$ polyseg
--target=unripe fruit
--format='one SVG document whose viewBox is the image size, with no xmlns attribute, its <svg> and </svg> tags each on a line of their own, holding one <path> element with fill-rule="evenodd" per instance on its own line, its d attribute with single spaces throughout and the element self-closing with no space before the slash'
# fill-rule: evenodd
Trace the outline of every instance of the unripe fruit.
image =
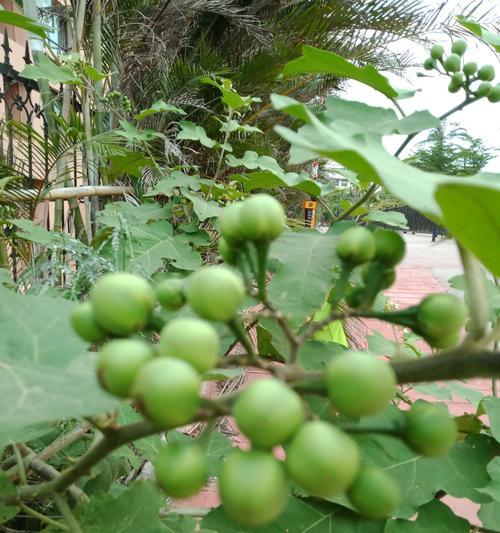
<svg viewBox="0 0 500 533">
<path fill-rule="evenodd" d="M 224 509 L 227 514 L 242 525 L 253 527 L 260 527 L 273 521 L 281 514 L 284 509 L 289 496 L 287 478 L 282 464 L 272 454 L 258 450 L 253 450 L 246 452 L 238 450 L 230 455 L 222 466 L 219 479 L 219 490 Z"/>
<path fill-rule="evenodd" d="M 187 289 L 187 300 L 195 312 L 202 317 L 210 320 L 227 322 L 235 316 L 245 297 L 245 287 L 240 277 L 227 267 L 220 265 L 214 265 L 203 268 L 192 274 L 188 280 Z"/>
<path fill-rule="evenodd" d="M 116 339 L 110 341 L 100 350 L 97 365 L 97 374 L 100 382 L 104 389 L 116 396 L 123 398 L 130 397 L 132 386 L 139 371 L 147 362 L 153 358 L 153 352 L 150 346 L 144 341 L 136 339 Z"/>
<path fill-rule="evenodd" d="M 83 302 L 76 307 L 72 312 L 70 318 L 73 329 L 85 342 L 93 343 L 102 341 L 105 337 L 105 333 L 96 321 L 92 307 L 91 302 Z"/>
<path fill-rule="evenodd" d="M 455 85 L 453 82 L 449 82 L 451 83 L 448 86 L 448 91 L 451 93 L 455 93 L 459 92 L 460 88 L 460 86 L 459 85 Z"/>
<path fill-rule="evenodd" d="M 393 285 L 396 277 L 396 272 L 394 268 L 390 267 L 383 270 L 382 274 L 382 278 L 380 286 L 380 290 L 387 289 Z M 363 268 L 362 273 L 362 278 L 365 285 L 368 281 L 370 272 L 370 264 L 366 264 Z"/>
<path fill-rule="evenodd" d="M 282 232 L 285 226 L 286 219 L 284 209 L 280 202 L 271 196 L 264 194 L 258 194 L 252 196 L 243 202 L 239 218 L 241 231 L 246 239 L 257 242 L 266 242 L 271 241 L 278 237 Z"/>
<path fill-rule="evenodd" d="M 389 516 L 394 512 L 398 505 L 400 500 L 400 492 L 397 484 L 392 477 L 375 465 L 367 464 L 363 464 L 353 484 L 348 491 L 348 495 L 351 502 L 358 511 L 365 516 L 374 519 L 381 519 Z"/>
<path fill-rule="evenodd" d="M 411 447 L 418 453 L 426 456 L 435 457 L 446 454 L 454 445 L 457 439 L 458 433 L 457 427 L 455 421 L 450 415 L 446 407 L 442 404 L 433 404 L 420 400 L 413 404 L 410 410 L 405 413 L 407 425 L 405 435 L 406 440 Z"/>
<path fill-rule="evenodd" d="M 337 427 L 322 421 L 313 421 L 305 423 L 295 436 L 287 450 L 286 465 L 293 478 L 312 495 L 327 497 L 338 495 L 351 485 L 357 474 L 360 463 L 360 451 L 354 440 Z"/>
<path fill-rule="evenodd" d="M 460 70 L 461 64 L 461 59 L 459 55 L 455 54 L 451 54 L 445 59 L 443 64 L 446 71 L 449 72 L 456 72 Z"/>
<path fill-rule="evenodd" d="M 220 342 L 217 332 L 210 323 L 204 320 L 196 318 L 184 318 L 180 317 L 171 321 L 164 326 L 161 332 L 158 347 L 158 351 L 159 355 L 173 357 L 184 360 L 193 366 L 199 373 L 203 373 L 213 368 L 217 361 L 219 356 Z"/>
<path fill-rule="evenodd" d="M 451 78 L 451 83 L 455 85 L 456 86 L 461 86 L 465 81 L 465 77 L 463 73 L 461 72 L 454 72 Z"/>
<path fill-rule="evenodd" d="M 478 74 L 479 79 L 485 81 L 492 81 L 495 77 L 495 71 L 493 66 L 489 65 L 484 65 L 479 69 Z"/>
<path fill-rule="evenodd" d="M 354 309 L 358 308 L 364 303 L 365 299 L 365 287 L 354 287 L 348 291 L 346 295 L 345 300 L 348 306 Z"/>
<path fill-rule="evenodd" d="M 230 265 L 235 265 L 237 261 L 238 256 L 238 252 L 235 248 L 228 244 L 228 242 L 222 237 L 220 237 L 219 242 L 219 253 L 224 262 Z"/>
<path fill-rule="evenodd" d="M 455 296 L 447 293 L 437 293 L 428 296 L 422 300 L 418 307 L 416 316 L 419 327 L 424 338 L 444 338 L 457 333 L 462 327 L 465 321 L 467 315 L 467 311 L 463 302 Z"/>
<path fill-rule="evenodd" d="M 476 72 L 478 68 L 478 66 L 476 62 L 467 62 L 463 67 L 463 73 L 467 76 L 473 76 Z"/>
<path fill-rule="evenodd" d="M 392 267 L 399 263 L 404 257 L 406 246 L 404 239 L 396 232 L 389 230 L 378 229 L 374 234 L 375 248 L 374 260 L 379 261 L 388 267 Z"/>
<path fill-rule="evenodd" d="M 492 88 L 492 86 L 490 82 L 482 82 L 478 87 L 476 91 L 476 96 L 481 97 L 487 96 Z"/>
<path fill-rule="evenodd" d="M 191 444 L 169 444 L 161 449 L 154 462 L 155 474 L 156 479 L 161 488 L 169 495 L 174 498 L 187 498 L 197 493 L 205 484 L 208 478 L 208 470 L 206 456 L 201 447 L 197 443 Z"/>
<path fill-rule="evenodd" d="M 156 295 L 159 302 L 165 309 L 174 310 L 180 309 L 185 304 L 184 287 L 184 282 L 182 279 L 174 278 L 170 278 L 160 282 L 156 288 Z"/>
<path fill-rule="evenodd" d="M 434 45 L 431 49 L 430 54 L 433 59 L 440 59 L 443 57 L 444 51 L 444 47 L 440 45 Z"/>
<path fill-rule="evenodd" d="M 258 379 L 246 387 L 235 402 L 233 410 L 233 415 L 239 428 L 250 440 L 254 445 L 264 448 L 271 448 L 284 442 L 298 430 L 304 419 L 304 411 L 301 399 L 296 393 L 282 382 L 274 378 Z"/>
<path fill-rule="evenodd" d="M 200 402 L 199 394 L 201 383 L 199 376 L 193 367 L 184 361 L 175 358 L 159 357 L 148 362 L 139 372 L 132 388 L 132 393 L 142 413 L 152 421 L 166 428 L 174 428 L 189 423 L 195 414 Z"/>
<path fill-rule="evenodd" d="M 330 399 L 335 407 L 341 412 L 354 417 L 374 414 L 384 409 L 394 396 L 396 384 L 396 376 L 390 364 L 374 356 L 359 352 L 347 352 L 332 359 L 326 370 L 326 382 Z"/>
<path fill-rule="evenodd" d="M 464 55 L 467 48 L 467 44 L 465 40 L 460 39 L 452 43 L 451 52 L 460 56 Z"/>
<path fill-rule="evenodd" d="M 500 102 L 500 85 L 495 85 L 497 86 L 492 87 L 489 92 L 487 96 L 488 100 L 493 103 L 495 103 Z"/>
<path fill-rule="evenodd" d="M 361 265 L 371 260 L 375 253 L 375 240 L 372 232 L 365 228 L 359 226 L 350 228 L 343 232 L 338 239 L 336 249 L 337 256 L 343 261 L 353 266 Z"/>
<path fill-rule="evenodd" d="M 145 327 L 151 316 L 155 302 L 155 292 L 148 282 L 141 277 L 123 272 L 118 273 L 109 273 L 102 276 L 95 284 L 90 291 L 90 299 L 96 320 L 102 329 L 112 334 L 120 336 L 126 336 Z"/>
<path fill-rule="evenodd" d="M 228 243 L 237 244 L 244 240 L 244 238 L 241 230 L 240 217 L 240 212 L 244 202 L 239 202 L 226 207 L 223 209 L 219 219 L 220 232 L 222 236 Z"/>
<path fill-rule="evenodd" d="M 434 59 L 431 57 L 428 58 L 427 57 L 423 64 L 424 69 L 429 71 L 434 69 L 436 67 L 436 63 Z"/>
<path fill-rule="evenodd" d="M 460 332 L 457 332 L 445 337 L 437 337 L 435 338 L 427 337 L 426 340 L 430 346 L 440 349 L 449 349 L 457 346 L 460 340 Z"/>
</svg>

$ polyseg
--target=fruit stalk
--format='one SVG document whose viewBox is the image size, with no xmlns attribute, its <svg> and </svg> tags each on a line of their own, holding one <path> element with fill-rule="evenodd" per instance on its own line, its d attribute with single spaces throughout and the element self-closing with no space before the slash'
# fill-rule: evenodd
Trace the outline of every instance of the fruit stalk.
<svg viewBox="0 0 500 533">
<path fill-rule="evenodd" d="M 267 299 L 266 287 L 267 267 L 267 262 L 269 247 L 269 242 L 261 242 L 256 244 L 256 248 L 258 261 L 257 270 L 257 282 L 258 286 L 259 298 L 262 303 L 266 303 Z"/>
<path fill-rule="evenodd" d="M 347 287 L 348 283 L 352 270 L 352 266 L 344 262 L 343 262 L 340 274 L 336 284 L 334 290 L 330 303 L 332 312 L 336 311 L 340 302 L 341 301 Z"/>
</svg>

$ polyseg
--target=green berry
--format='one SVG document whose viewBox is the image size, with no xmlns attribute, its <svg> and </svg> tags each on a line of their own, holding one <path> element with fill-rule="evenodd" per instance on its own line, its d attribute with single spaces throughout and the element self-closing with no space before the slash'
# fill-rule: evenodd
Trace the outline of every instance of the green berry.
<svg viewBox="0 0 500 533">
<path fill-rule="evenodd" d="M 230 265 L 236 265 L 238 257 L 239 254 L 237 249 L 230 245 L 226 239 L 222 235 L 219 239 L 219 253 L 224 262 Z"/>
<path fill-rule="evenodd" d="M 431 49 L 430 54 L 432 59 L 440 59 L 443 57 L 444 51 L 444 47 L 440 45 L 434 45 Z"/>
<path fill-rule="evenodd" d="M 374 234 L 375 248 L 374 260 L 376 260 L 388 267 L 392 267 L 399 263 L 403 259 L 406 249 L 406 245 L 404 240 L 399 233 L 389 230 L 378 229 Z"/>
<path fill-rule="evenodd" d="M 465 77 L 463 73 L 461 72 L 454 72 L 451 78 L 451 83 L 457 86 L 462 86 L 465 81 Z"/>
<path fill-rule="evenodd" d="M 445 60 L 443 64 L 446 71 L 449 72 L 457 72 L 460 70 L 461 64 L 461 59 L 459 55 L 457 54 L 450 54 Z"/>
<path fill-rule="evenodd" d="M 373 258 L 375 251 L 375 239 L 372 232 L 365 228 L 357 226 L 348 229 L 341 234 L 337 242 L 336 251 L 338 257 L 343 261 L 353 266 L 360 265 L 369 261 Z"/>
<path fill-rule="evenodd" d="M 424 69 L 430 71 L 436 68 L 436 60 L 431 57 L 430 57 L 426 59 L 423 64 Z"/>
<path fill-rule="evenodd" d="M 244 237 L 241 230 L 240 217 L 240 213 L 243 203 L 239 202 L 226 207 L 222 211 L 219 220 L 220 231 L 222 236 L 228 244 L 237 244 L 244 240 Z"/>
<path fill-rule="evenodd" d="M 102 341 L 106 335 L 95 319 L 94 313 L 90 302 L 83 302 L 76 307 L 72 312 L 70 318 L 72 326 L 76 333 L 85 341 L 91 343 Z"/>
<path fill-rule="evenodd" d="M 485 81 L 492 81 L 495 77 L 495 71 L 493 66 L 489 65 L 484 65 L 479 69 L 478 74 L 479 79 Z"/>
<path fill-rule="evenodd" d="M 452 45 L 451 50 L 453 54 L 458 54 L 456 55 L 463 56 L 465 53 L 467 48 L 467 44 L 464 40 L 460 39 L 452 43 Z"/>
<path fill-rule="evenodd" d="M 406 419 L 406 428 L 405 437 L 407 442 L 416 452 L 426 456 L 435 457 L 446 454 L 456 443 L 458 432 L 454 418 L 450 415 L 446 406 L 442 404 L 432 404 L 423 400 L 419 400 L 412 405 L 410 410 L 405 413 Z"/>
<path fill-rule="evenodd" d="M 328 393 L 332 403 L 340 412 L 354 417 L 359 416 L 371 415 L 383 410 L 394 396 L 396 384 L 396 377 L 392 368 L 388 362 L 363 352 L 347 352 L 333 358 L 326 369 L 326 381 Z"/>
<path fill-rule="evenodd" d="M 476 72 L 478 68 L 478 66 L 476 62 L 469 62 L 464 65 L 463 69 L 463 73 L 467 76 L 473 76 Z"/>
<path fill-rule="evenodd" d="M 150 360 L 153 358 L 153 352 L 150 346 L 146 342 L 136 339 L 116 339 L 110 341 L 100 350 L 97 365 L 97 374 L 100 382 L 104 389 L 116 396 L 123 398 L 130 397 L 132 386 L 140 369 Z"/>
<path fill-rule="evenodd" d="M 380 519 L 388 517 L 394 512 L 400 501 L 400 493 L 398 485 L 391 476 L 377 466 L 370 464 L 362 464 L 359 472 L 352 486 L 349 488 L 348 495 L 351 502 L 357 510 L 363 515 L 373 519 Z"/>
<path fill-rule="evenodd" d="M 492 87 L 489 92 L 487 96 L 488 100 L 493 103 L 495 103 L 500 102 L 500 85 L 495 85 L 497 86 Z"/>
<path fill-rule="evenodd" d="M 256 242 L 266 242 L 271 241 L 278 237 L 285 227 L 286 219 L 284 209 L 280 202 L 273 197 L 265 194 L 256 194 L 244 201 L 240 213 L 240 229 L 246 239 Z"/>
<path fill-rule="evenodd" d="M 174 310 L 180 309 L 185 304 L 184 287 L 184 280 L 177 278 L 170 278 L 160 282 L 156 288 L 156 295 L 159 302 L 165 309 Z"/>
<path fill-rule="evenodd" d="M 173 357 L 181 359 L 189 363 L 200 373 L 206 372 L 214 367 L 219 357 L 220 340 L 216 330 L 209 322 L 198 318 L 179 317 L 171 321 L 164 326 L 161 332 L 158 347 L 158 351 L 159 355 Z"/>
<path fill-rule="evenodd" d="M 158 454 L 154 462 L 155 474 L 156 479 L 161 488 L 170 496 L 174 498 L 187 498 L 197 493 L 206 483 L 208 476 L 208 470 L 206 456 L 201 447 L 197 443 L 184 445 L 176 444 L 170 444 L 162 448 Z"/>
<path fill-rule="evenodd" d="M 490 82 L 482 82 L 478 87 L 476 91 L 476 96 L 480 97 L 484 97 L 487 96 L 492 88 L 492 86 Z"/>
<path fill-rule="evenodd" d="M 455 85 L 453 82 L 449 82 L 451 83 L 448 86 L 448 91 L 451 93 L 455 93 L 459 92 L 460 88 L 460 86 L 459 85 Z"/>
<path fill-rule="evenodd" d="M 245 294 L 245 287 L 242 280 L 237 274 L 227 267 L 222 265 L 214 265 L 205 267 L 192 274 L 188 280 L 186 293 L 188 302 L 196 313 L 203 318 L 210 320 L 226 322 L 232 319 L 236 314 L 244 300 Z"/>
<path fill-rule="evenodd" d="M 417 321 L 422 334 L 426 340 L 444 338 L 454 334 L 458 333 L 464 324 L 467 314 L 467 310 L 463 302 L 455 296 L 447 293 L 438 293 L 429 295 L 421 301 L 417 309 Z"/>
</svg>

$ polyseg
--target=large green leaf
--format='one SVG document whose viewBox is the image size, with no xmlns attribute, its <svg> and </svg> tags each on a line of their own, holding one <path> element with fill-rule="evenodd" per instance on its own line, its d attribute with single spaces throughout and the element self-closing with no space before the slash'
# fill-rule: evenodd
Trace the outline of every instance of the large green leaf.
<svg viewBox="0 0 500 533">
<path fill-rule="evenodd" d="M 478 513 L 478 516 L 482 524 L 486 528 L 492 528 L 487 530 L 489 531 L 496 532 L 500 523 L 500 503 L 495 501 L 496 502 L 487 503 L 482 505 Z"/>
<path fill-rule="evenodd" d="M 491 181 L 481 180 L 464 179 L 456 182 L 442 184 L 437 188 L 436 197 L 442 211 L 446 225 L 454 236 L 477 256 L 493 274 L 500 276 L 500 185 Z"/>
<path fill-rule="evenodd" d="M 188 175 L 181 171 L 177 170 L 172 172 L 172 173 L 155 184 L 153 188 L 144 195 L 147 197 L 158 196 L 160 195 L 169 197 L 173 195 L 175 189 L 199 191 L 201 186 L 200 176 L 196 174 L 194 175 Z"/>
<path fill-rule="evenodd" d="M 487 397 L 481 402 L 481 406 L 484 411 L 489 419 L 490 430 L 493 437 L 500 443 L 500 398 L 494 397 Z"/>
<path fill-rule="evenodd" d="M 293 76 L 311 73 L 328 74 L 355 80 L 365 84 L 380 92 L 390 98 L 396 98 L 398 95 L 398 91 L 392 87 L 387 78 L 371 65 L 360 67 L 340 56 L 332 52 L 305 45 L 302 49 L 302 56 L 286 64 L 283 71 L 284 76 Z"/>
<path fill-rule="evenodd" d="M 134 177 L 140 178 L 142 174 L 141 169 L 147 166 L 153 166 L 154 163 L 152 159 L 144 156 L 141 152 L 127 151 L 125 153 L 117 155 L 113 155 L 109 157 L 110 165 L 107 171 L 108 177 L 114 180 L 127 174 Z"/>
<path fill-rule="evenodd" d="M 11 505 L 7 505 L 0 502 L 0 525 L 8 521 L 19 513 L 19 509 L 17 506 Z M 0 472 L 0 493 L 4 496 L 15 496 L 16 490 L 14 485 L 7 476 Z M 0 454 L 1 452 L 1 446 L 0 448 Z"/>
<path fill-rule="evenodd" d="M 150 274 L 164 265 L 164 259 L 172 262 L 175 267 L 184 270 L 196 270 L 201 264 L 200 256 L 188 243 L 188 238 L 182 234 L 173 236 L 172 227 L 167 221 L 155 221 L 148 224 L 130 224 L 130 232 L 132 239 L 132 252 L 128 252 L 129 268 L 143 270 Z M 127 249 L 126 244 L 124 244 L 125 252 Z"/>
<path fill-rule="evenodd" d="M 42 79 L 55 84 L 61 83 L 76 84 L 81 84 L 82 82 L 78 76 L 75 73 L 72 67 L 68 65 L 58 65 L 56 64 L 44 54 L 38 54 L 37 64 L 27 64 L 20 74 L 24 78 L 36 80 Z"/>
<path fill-rule="evenodd" d="M 439 500 L 434 500 L 429 503 L 419 508 L 416 520 L 409 521 L 403 520 L 389 520 L 383 533 L 427 533 L 431 532 L 440 533 L 468 533 L 470 530 L 470 525 L 468 521 L 460 517 L 456 516 L 448 506 Z"/>
<path fill-rule="evenodd" d="M 500 35 L 489 31 L 481 25 L 474 21 L 463 16 L 457 16 L 457 19 L 460 24 L 472 33 L 478 36 L 485 42 L 490 45 L 498 52 L 500 52 Z"/>
<path fill-rule="evenodd" d="M 153 129 L 149 129 L 139 130 L 135 125 L 123 119 L 119 121 L 121 129 L 113 130 L 115 134 L 126 139 L 127 141 L 127 145 L 132 146 L 136 144 L 146 143 L 153 140 L 158 139 L 163 139 L 165 136 L 161 133 L 157 132 Z"/>
<path fill-rule="evenodd" d="M 378 465 L 394 478 L 400 488 L 402 502 L 395 516 L 402 518 L 410 518 L 420 507 L 433 499 L 435 494 L 440 490 L 458 498 L 466 498 L 479 503 L 489 502 L 489 497 L 477 490 L 490 482 L 486 466 L 500 451 L 498 444 L 491 438 L 485 435 L 471 435 L 457 444 L 446 456 L 438 458 L 426 458 L 413 454 L 401 439 L 380 435 L 364 435 L 357 438 L 365 459 Z"/>
<path fill-rule="evenodd" d="M 162 100 L 158 100 L 149 108 L 143 110 L 139 113 L 133 117 L 138 121 L 142 120 L 152 115 L 160 113 L 173 113 L 181 115 L 186 115 L 186 112 L 180 108 L 172 104 L 167 103 Z"/>
<path fill-rule="evenodd" d="M 5 10 L 3 6 L 0 6 L 0 23 L 17 27 L 24 29 L 44 39 L 47 39 L 47 31 L 50 31 L 52 28 L 46 25 L 40 24 L 34 20 L 21 14 Z"/>
<path fill-rule="evenodd" d="M 101 492 L 94 495 L 90 502 L 77 508 L 75 514 L 78 521 L 84 533 L 101 533 L 105 532 L 134 533 L 142 532 L 147 533 L 158 533 L 165 530 L 161 523 L 159 516 L 159 511 L 165 504 L 165 499 L 153 481 L 134 481 L 130 486 L 116 497 L 109 493 Z"/>
<path fill-rule="evenodd" d="M 134 449 L 139 450 L 144 458 L 150 461 L 154 461 L 162 445 L 161 439 L 159 434 L 156 434 L 134 441 Z M 126 403 L 121 406 L 119 411 L 117 420 L 120 425 L 124 425 L 134 423 L 143 420 L 143 418 L 130 404 Z"/>
<path fill-rule="evenodd" d="M 222 95 L 222 101 L 229 107 L 235 110 L 247 108 L 251 105 L 252 102 L 260 101 L 260 99 L 253 97 L 240 95 L 234 90 L 231 79 L 221 78 L 215 79 L 207 76 L 200 79 L 203 83 L 209 84 L 219 89 Z"/>
<path fill-rule="evenodd" d="M 204 128 L 190 121 L 184 120 L 179 122 L 181 129 L 177 135 L 177 140 L 192 140 L 200 142 L 204 146 L 208 148 L 222 148 L 228 152 L 232 152 L 232 147 L 229 143 L 221 144 L 208 136 Z"/>
<path fill-rule="evenodd" d="M 8 221 L 16 227 L 16 234 L 19 238 L 45 245 L 52 243 L 54 240 L 55 234 L 49 231 L 39 224 L 37 224 L 28 219 L 11 219 Z"/>
<path fill-rule="evenodd" d="M 406 216 L 402 213 L 396 211 L 392 211 L 370 210 L 363 218 L 368 221 L 373 222 L 380 222 L 387 225 L 400 228 L 407 229 L 408 227 Z"/>
<path fill-rule="evenodd" d="M 257 528 L 245 527 L 228 518 L 224 511 L 222 506 L 211 511 L 201 522 L 203 528 L 223 533 L 280 533 L 284 532 L 297 533 L 330 533 L 334 532 L 345 533 L 383 533 L 385 521 L 375 521 L 366 519 L 347 509 L 325 501 L 291 497 L 286 508 L 280 517 L 270 525 Z"/>
<path fill-rule="evenodd" d="M 99 386 L 95 374 L 95 360 L 91 353 L 86 353 L 87 345 L 76 336 L 71 327 L 68 318 L 75 304 L 58 298 L 27 296 L 17 294 L 0 287 L 0 377 L 0 443 L 19 438 L 20 430 L 34 424 L 66 418 L 97 414 L 111 409 L 117 405 L 117 401 L 103 392 Z"/>
<path fill-rule="evenodd" d="M 313 181 L 305 171 L 299 174 L 292 172 L 283 174 L 279 176 L 269 171 L 256 171 L 243 176 L 239 175 L 233 175 L 234 178 L 242 182 L 245 190 L 249 191 L 257 189 L 270 189 L 279 187 L 296 189 L 315 197 L 320 196 L 326 192 L 332 192 L 330 187 L 325 191 L 326 188 L 321 184 Z"/>
<path fill-rule="evenodd" d="M 484 487 L 478 490 L 483 493 L 487 494 L 497 502 L 500 503 L 500 457 L 495 457 L 489 464 L 487 468 L 489 475 L 491 479 L 490 483 Z"/>
<path fill-rule="evenodd" d="M 338 262 L 335 251 L 336 234 L 332 233 L 322 234 L 314 230 L 307 230 L 298 232 L 286 232 L 271 246 L 271 257 L 278 260 L 280 264 L 269 286 L 269 297 L 291 321 L 292 326 L 297 327 L 321 307 L 333 282 L 333 268 Z M 344 225 L 335 225 L 335 233 L 340 232 Z"/>
<path fill-rule="evenodd" d="M 189 199 L 192 203 L 193 209 L 199 220 L 203 221 L 209 218 L 217 217 L 222 213 L 222 209 L 216 202 L 212 201 L 207 201 L 203 200 L 200 196 L 184 191 L 182 195 Z"/>
<path fill-rule="evenodd" d="M 161 206 L 156 203 L 143 203 L 137 206 L 126 202 L 112 202 L 105 205 L 103 210 L 98 212 L 97 217 L 100 223 L 105 226 L 116 228 L 120 228 L 124 221 L 137 224 L 142 223 L 144 224 L 151 221 L 170 219 L 170 211 L 169 206 Z"/>
</svg>

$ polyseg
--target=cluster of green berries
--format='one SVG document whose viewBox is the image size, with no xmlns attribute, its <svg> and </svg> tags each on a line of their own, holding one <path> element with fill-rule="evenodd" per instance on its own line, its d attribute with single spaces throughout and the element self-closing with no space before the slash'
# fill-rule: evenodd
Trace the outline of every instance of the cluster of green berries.
<svg viewBox="0 0 500 533">
<path fill-rule="evenodd" d="M 222 259 L 227 263 L 232 265 L 236 264 L 247 242 L 255 243 L 255 245 L 266 244 L 277 238 L 285 228 L 286 220 L 284 209 L 280 203 L 273 197 L 265 194 L 257 194 L 251 196 L 242 202 L 238 202 L 225 207 L 219 219 L 220 232 L 219 249 Z"/>
<path fill-rule="evenodd" d="M 379 229 L 374 232 L 362 227 L 353 227 L 343 232 L 339 238 L 336 250 L 338 256 L 348 268 L 362 267 L 362 277 L 364 285 L 352 288 L 346 295 L 346 304 L 355 309 L 371 306 L 374 298 L 379 291 L 389 288 L 395 281 L 395 266 L 403 259 L 405 252 L 405 243 L 400 235 L 392 231 Z M 411 327 L 415 332 L 423 337 L 430 346 L 441 349 L 454 347 L 459 341 L 461 331 L 467 316 L 467 309 L 463 302 L 456 296 L 446 293 L 430 294 L 418 305 L 387 316 L 392 322 Z"/>
<path fill-rule="evenodd" d="M 186 278 L 167 277 L 154 288 L 144 279 L 130 273 L 109 273 L 100 278 L 91 289 L 89 299 L 76 308 L 71 317 L 74 330 L 87 342 L 102 343 L 97 359 L 97 376 L 103 388 L 117 397 L 132 400 L 143 415 L 162 430 L 182 426 L 192 422 L 201 411 L 203 374 L 216 367 L 220 354 L 220 339 L 213 322 L 232 323 L 243 303 L 246 291 L 243 281 L 233 269 L 225 265 L 206 266 Z M 218 472 L 219 490 L 225 512 L 244 526 L 261 527 L 276 519 L 283 511 L 289 498 L 291 480 L 312 496 L 333 497 L 345 493 L 354 507 L 367 517 L 380 518 L 391 515 L 400 502 L 400 488 L 387 472 L 363 460 L 357 442 L 334 423 L 308 419 L 302 397 L 281 379 L 270 377 L 251 382 L 239 393 L 230 409 L 238 428 L 251 442 L 250 451 L 236 450 L 227 457 Z M 350 417 L 370 416 L 384 410 L 394 397 L 397 379 L 392 366 L 386 361 L 362 352 L 349 351 L 332 359 L 324 373 L 326 390 L 333 410 Z M 225 208 L 220 218 L 222 237 L 234 254 L 246 241 L 259 246 L 276 238 L 284 229 L 285 217 L 282 206 L 271 196 L 257 195 Z M 157 482 L 167 494 L 175 498 L 186 498 L 198 492 L 208 480 L 207 454 L 197 442 L 188 444 L 168 444 L 161 449 L 154 463 Z M 458 438 L 456 424 L 444 406 L 417 401 L 405 414 L 400 435 L 415 452 L 429 456 L 445 454 Z M 349 230 L 354 246 L 350 251 L 344 243 L 345 235 L 340 238 L 337 252 L 343 260 L 357 265 L 372 261 L 384 261 L 387 267 L 395 265 L 402 254 L 390 237 L 380 238 L 378 246 L 368 239 L 361 247 L 356 240 L 367 235 Z M 141 332 L 153 324 L 157 305 L 175 311 L 188 304 L 197 317 L 175 317 L 162 327 L 158 343 L 153 346 Z M 279 460 L 272 452 L 277 445 L 286 448 L 286 460 Z"/>
<path fill-rule="evenodd" d="M 124 111 L 131 112 L 132 110 L 132 105 L 130 100 L 127 96 L 122 94 L 120 91 L 115 90 L 109 92 L 101 98 L 101 102 L 105 104 L 114 105 L 121 105 Z"/>
<path fill-rule="evenodd" d="M 456 93 L 462 88 L 468 90 L 473 95 L 479 98 L 487 97 L 489 101 L 493 103 L 500 102 L 500 84 L 493 85 L 491 82 L 495 79 L 495 71 L 493 65 L 486 65 L 479 67 L 476 62 L 465 62 L 463 57 L 467 49 L 467 44 L 464 40 L 460 39 L 452 43 L 451 52 L 449 55 L 445 56 L 444 46 L 436 45 L 432 47 L 429 57 L 425 60 L 423 65 L 425 70 L 439 70 L 440 65 L 450 78 L 448 89 L 451 93 Z M 472 84 L 479 81 L 479 85 L 473 89 Z"/>
</svg>

